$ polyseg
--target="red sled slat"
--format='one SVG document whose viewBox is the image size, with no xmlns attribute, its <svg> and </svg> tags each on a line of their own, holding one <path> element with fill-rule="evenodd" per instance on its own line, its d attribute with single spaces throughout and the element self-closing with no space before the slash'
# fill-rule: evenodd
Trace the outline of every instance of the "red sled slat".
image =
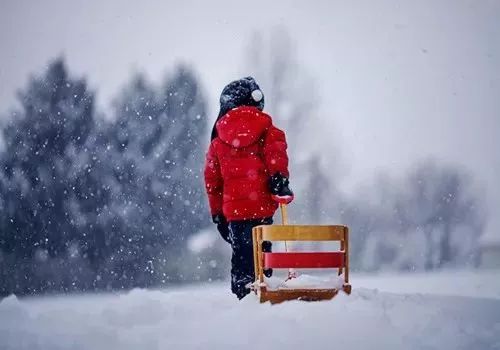
<svg viewBox="0 0 500 350">
<path fill-rule="evenodd" d="M 344 257 L 344 252 L 280 252 L 278 253 L 263 253 L 264 261 L 264 268 L 339 268 L 344 267 L 345 260 Z"/>
</svg>

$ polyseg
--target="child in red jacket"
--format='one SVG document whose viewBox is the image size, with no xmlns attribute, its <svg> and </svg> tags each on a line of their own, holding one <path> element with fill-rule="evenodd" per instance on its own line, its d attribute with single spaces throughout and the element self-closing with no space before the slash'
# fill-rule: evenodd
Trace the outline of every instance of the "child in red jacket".
<svg viewBox="0 0 500 350">
<path fill-rule="evenodd" d="M 252 234 L 252 228 L 257 225 L 272 224 L 272 218 L 280 203 L 289 203 L 294 197 L 288 186 L 289 180 L 287 146 L 284 132 L 274 126 L 271 117 L 263 112 L 264 95 L 253 78 L 247 77 L 232 82 L 223 89 L 220 99 L 220 112 L 212 132 L 212 140 L 207 153 L 205 169 L 205 181 L 212 217 L 223 239 L 232 245 L 232 257 L 231 282 L 232 292 L 240 299 L 249 293 L 248 285 L 254 281 Z M 270 241 L 263 249 L 270 251 Z M 267 271 L 266 275 L 270 275 L 273 271 Z"/>
</svg>

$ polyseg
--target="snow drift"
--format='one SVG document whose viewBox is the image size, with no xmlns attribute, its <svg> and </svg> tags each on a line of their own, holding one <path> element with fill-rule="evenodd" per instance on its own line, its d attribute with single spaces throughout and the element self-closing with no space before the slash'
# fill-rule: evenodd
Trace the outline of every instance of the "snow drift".
<svg viewBox="0 0 500 350">
<path fill-rule="evenodd" d="M 435 276 L 417 275 L 413 277 L 413 292 L 438 290 L 455 292 L 455 296 L 424 294 L 398 294 L 360 287 L 379 281 L 379 287 L 388 291 L 404 284 L 408 290 L 410 277 L 353 277 L 354 290 L 351 296 L 340 294 L 333 301 L 312 303 L 294 301 L 277 305 L 259 304 L 253 296 L 238 302 L 228 291 L 227 284 L 196 286 L 169 291 L 148 290 L 134 290 L 125 294 L 90 295 L 38 298 L 19 300 L 13 295 L 0 302 L 0 349 L 20 349 L 228 349 L 333 349 L 338 348 L 363 349 L 500 349 L 500 291 L 497 271 L 460 273 L 442 273 Z M 484 286 L 490 286 L 484 298 L 480 293 Z M 469 297 L 459 296 L 460 290 L 453 287 L 460 287 Z"/>
</svg>

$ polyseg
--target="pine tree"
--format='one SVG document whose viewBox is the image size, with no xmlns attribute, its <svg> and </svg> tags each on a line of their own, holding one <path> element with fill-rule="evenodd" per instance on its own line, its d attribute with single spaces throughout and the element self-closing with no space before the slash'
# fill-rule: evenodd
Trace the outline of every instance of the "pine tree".
<svg viewBox="0 0 500 350">
<path fill-rule="evenodd" d="M 207 223 L 205 201 L 201 179 L 206 131 L 206 119 L 205 102 L 194 76 L 187 68 L 179 67 L 166 83 L 164 89 L 160 90 L 151 85 L 142 75 L 135 76 L 115 102 L 115 120 L 108 132 L 110 159 L 105 163 L 112 164 L 115 184 L 110 207 L 115 216 L 120 218 L 118 234 L 111 238 L 113 249 L 106 273 L 111 274 L 111 280 L 116 281 L 115 286 L 149 285 L 162 281 L 175 281 L 184 279 L 178 272 L 185 246 L 184 239 L 196 232 Z"/>
<path fill-rule="evenodd" d="M 84 248 L 86 239 L 76 227 L 76 221 L 80 220 L 75 206 L 74 198 L 80 196 L 75 187 L 74 179 L 86 171 L 88 155 L 85 145 L 89 135 L 94 127 L 94 96 L 87 88 L 85 80 L 69 78 L 63 59 L 57 59 L 51 63 L 43 76 L 32 78 L 25 91 L 19 93 L 21 109 L 15 112 L 4 131 L 5 150 L 1 157 L 1 182 L 4 206 L 0 214 L 1 226 L 1 250 L 6 254 L 15 256 L 15 264 L 11 266 L 13 278 L 18 278 L 19 293 L 30 293 L 37 290 L 71 288 L 74 281 L 63 278 L 57 272 L 62 271 L 73 253 Z M 34 279 L 47 264 L 55 261 L 61 262 L 60 270 L 51 269 L 36 281 L 26 279 Z M 21 275 L 15 276 L 18 271 Z"/>
<path fill-rule="evenodd" d="M 154 203 L 157 197 L 162 195 L 156 185 L 161 174 L 162 160 L 161 139 L 162 129 L 162 113 L 154 86 L 141 74 L 135 74 L 114 103 L 115 111 L 114 119 L 104 130 L 106 146 L 103 165 L 105 175 L 101 181 L 107 181 L 110 189 L 110 201 L 106 209 L 105 218 L 108 227 L 106 236 L 107 248 L 107 260 L 102 270 L 103 280 L 114 289 L 138 286 L 148 286 L 154 284 L 156 280 L 153 262 L 164 247 L 167 237 L 163 233 L 164 224 L 162 219 L 161 208 L 156 207 Z"/>
<path fill-rule="evenodd" d="M 165 141 L 168 147 L 168 171 L 172 180 L 170 203 L 171 212 L 170 221 L 177 235 L 176 239 L 183 239 L 201 229 L 207 222 L 207 211 L 202 174 L 207 140 L 207 119 L 206 102 L 194 73 L 188 67 L 180 66 L 166 82 L 164 101 L 165 113 L 167 119 L 168 131 Z"/>
</svg>

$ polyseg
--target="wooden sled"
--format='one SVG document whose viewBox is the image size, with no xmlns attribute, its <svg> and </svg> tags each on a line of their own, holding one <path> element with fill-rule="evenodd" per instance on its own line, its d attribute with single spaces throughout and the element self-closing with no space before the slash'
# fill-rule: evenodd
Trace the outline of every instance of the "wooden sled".
<svg viewBox="0 0 500 350">
<path fill-rule="evenodd" d="M 289 300 L 299 300 L 310 301 L 331 300 L 341 289 L 347 294 L 351 294 L 351 286 L 349 282 L 349 236 L 348 227 L 340 225 L 287 225 L 286 207 L 281 204 L 281 211 L 284 225 L 263 225 L 255 227 L 252 232 L 253 238 L 254 264 L 256 280 L 255 285 L 261 303 L 268 301 L 274 304 Z M 341 288 L 293 288 L 269 289 L 264 280 L 264 269 L 288 269 L 305 268 L 309 269 L 320 268 L 335 268 L 339 276 L 343 274 L 344 280 Z M 340 241 L 340 250 L 331 252 L 263 252 L 262 245 L 263 241 Z"/>
</svg>

